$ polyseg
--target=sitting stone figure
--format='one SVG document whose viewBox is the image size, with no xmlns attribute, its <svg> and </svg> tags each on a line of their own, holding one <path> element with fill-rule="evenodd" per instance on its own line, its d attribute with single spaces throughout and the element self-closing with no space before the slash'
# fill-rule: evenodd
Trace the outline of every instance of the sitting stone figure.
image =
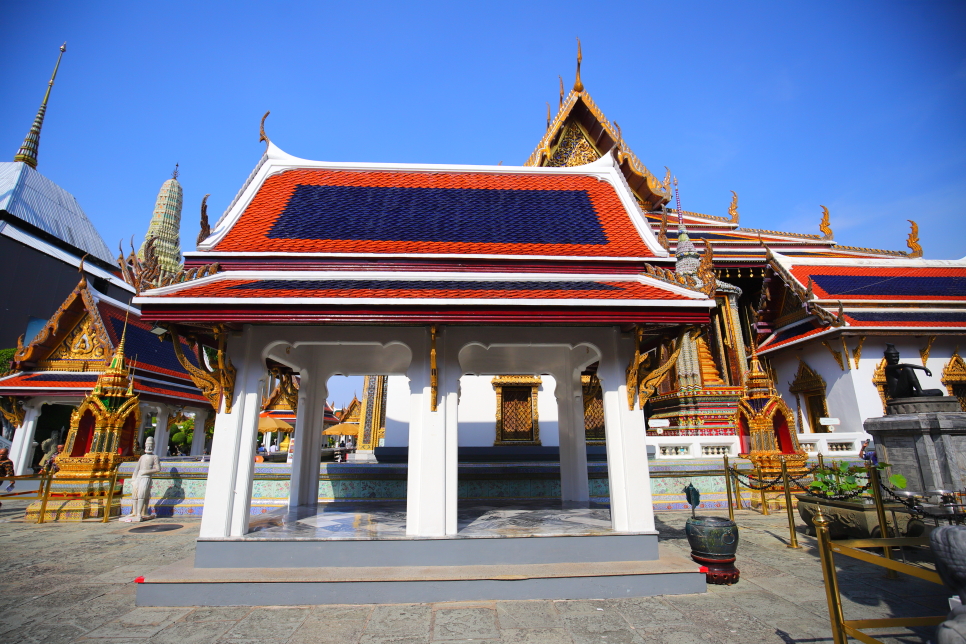
<svg viewBox="0 0 966 644">
<path fill-rule="evenodd" d="M 884 354 L 886 362 L 885 373 L 887 389 L 889 399 L 931 396 L 944 396 L 942 390 L 934 389 L 923 390 L 915 373 L 916 369 L 923 370 L 928 376 L 932 376 L 931 371 L 925 367 L 907 363 L 899 364 L 900 354 L 893 344 L 887 344 Z"/>
<path fill-rule="evenodd" d="M 154 437 L 148 437 L 145 443 L 144 453 L 138 461 L 131 478 L 131 485 L 133 505 L 131 514 L 121 520 L 128 522 L 139 522 L 143 519 L 151 517 L 145 513 L 149 505 L 150 492 L 153 474 L 160 471 L 160 460 L 154 453 Z"/>
<path fill-rule="evenodd" d="M 934 530 L 930 535 L 932 549 L 936 556 L 936 565 L 937 571 L 946 586 L 958 595 L 962 604 L 951 611 L 946 621 L 938 626 L 936 633 L 937 644 L 966 644 L 966 526 L 943 526 Z"/>
</svg>

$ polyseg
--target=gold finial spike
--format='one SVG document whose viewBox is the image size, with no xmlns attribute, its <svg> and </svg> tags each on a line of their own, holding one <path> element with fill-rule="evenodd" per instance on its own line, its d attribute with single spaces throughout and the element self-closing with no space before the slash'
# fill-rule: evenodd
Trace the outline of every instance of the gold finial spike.
<svg viewBox="0 0 966 644">
<path fill-rule="evenodd" d="M 86 252 L 82 257 L 79 264 L 78 270 L 81 275 L 81 285 L 86 287 L 86 275 L 84 272 L 84 267 L 85 261 L 88 255 Z"/>
<path fill-rule="evenodd" d="M 910 250 L 907 254 L 909 257 L 918 258 L 923 256 L 923 249 L 919 243 L 918 226 L 916 222 L 912 220 L 907 220 L 911 225 L 911 229 L 906 242 Z"/>
<path fill-rule="evenodd" d="M 172 179 L 177 180 L 179 176 L 179 163 L 176 163 L 176 165 L 172 173 Z"/>
<path fill-rule="evenodd" d="M 573 87 L 573 91 L 580 93 L 584 91 L 584 86 L 581 79 L 581 71 L 580 71 L 582 59 L 582 52 L 581 47 L 580 40 L 581 39 L 577 38 L 578 48 L 577 61 L 576 78 L 575 83 Z"/>
<path fill-rule="evenodd" d="M 565 94 L 564 83 L 562 79 L 562 76 L 558 75 L 560 85 L 559 96 L 559 108 L 562 108 Z"/>
<path fill-rule="evenodd" d="M 210 235 L 210 226 L 207 213 L 207 200 L 210 195 L 210 193 L 204 196 L 201 206 L 200 229 L 196 244 L 199 245 Z"/>
<path fill-rule="evenodd" d="M 266 150 L 270 141 L 270 140 L 265 131 L 264 125 L 267 118 L 270 114 L 270 111 L 267 111 L 263 116 L 260 123 L 260 135 L 259 142 L 266 142 Z"/>
<path fill-rule="evenodd" d="M 830 223 L 830 216 L 828 208 L 823 205 L 821 206 L 823 213 L 819 227 L 824 236 L 823 237 L 824 240 L 831 240 L 833 237 L 833 232 Z"/>
<path fill-rule="evenodd" d="M 730 218 L 730 222 L 735 224 L 739 223 L 738 201 L 738 197 L 735 191 L 731 191 L 733 196 L 731 203 L 729 207 L 728 211 Z M 760 233 L 759 236 L 760 239 Z"/>
<path fill-rule="evenodd" d="M 42 102 L 34 121 L 14 159 L 15 162 L 22 162 L 36 170 L 38 162 L 38 154 L 41 131 L 49 98 L 59 67 L 63 54 L 66 50 L 66 41 L 60 48 L 60 52 Z"/>
<path fill-rule="evenodd" d="M 547 130 L 551 129 L 550 128 L 551 122 L 551 110 L 549 102 L 546 103 L 547 109 Z"/>
</svg>

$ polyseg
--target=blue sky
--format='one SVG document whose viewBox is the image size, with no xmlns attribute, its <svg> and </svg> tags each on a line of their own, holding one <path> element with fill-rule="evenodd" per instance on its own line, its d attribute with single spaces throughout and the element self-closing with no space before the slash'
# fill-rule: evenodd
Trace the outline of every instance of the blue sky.
<svg viewBox="0 0 966 644">
<path fill-rule="evenodd" d="M 556 107 L 559 73 L 568 90 L 573 82 L 577 35 L 582 39 L 584 85 L 608 118 L 620 122 L 626 142 L 657 175 L 668 165 L 679 178 L 684 209 L 724 216 L 733 190 L 738 191 L 743 225 L 817 234 L 822 204 L 829 207 L 836 240 L 843 244 L 904 250 L 909 218 L 917 221 L 927 258 L 960 258 L 966 248 L 966 3 L 946 2 L 408 3 L 81 3 L 4 2 L 5 45 L 0 54 L 0 146 L 11 160 L 32 122 L 62 41 L 69 42 L 49 107 L 41 141 L 39 170 L 75 195 L 111 248 L 122 238 L 143 238 L 159 187 L 179 162 L 185 195 L 182 248 L 193 249 L 201 197 L 208 192 L 213 220 L 224 210 L 261 155 L 257 122 L 270 109 L 267 132 L 279 147 L 296 156 L 337 161 L 522 164 L 545 131 L 546 101 Z"/>
</svg>

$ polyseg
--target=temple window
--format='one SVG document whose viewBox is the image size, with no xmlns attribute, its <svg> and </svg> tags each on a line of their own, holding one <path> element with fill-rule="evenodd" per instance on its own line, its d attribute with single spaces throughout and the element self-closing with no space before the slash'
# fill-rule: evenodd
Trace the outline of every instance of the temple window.
<svg viewBox="0 0 966 644">
<path fill-rule="evenodd" d="M 538 392 L 542 382 L 539 377 L 527 376 L 497 376 L 492 382 L 496 395 L 496 437 L 493 445 L 540 445 L 538 415 Z"/>
<path fill-rule="evenodd" d="M 826 395 L 826 383 L 822 377 L 803 361 L 799 358 L 799 368 L 794 379 L 789 388 L 790 393 L 794 394 L 796 398 L 797 418 L 800 433 L 804 433 L 802 405 L 803 400 L 807 418 L 809 431 L 813 433 L 826 433 L 828 428 L 820 423 L 820 419 L 829 416 Z"/>
<path fill-rule="evenodd" d="M 585 440 L 587 445 L 605 445 L 604 411 L 603 407 L 602 388 L 596 374 L 585 374 L 581 376 L 584 411 Z"/>
</svg>

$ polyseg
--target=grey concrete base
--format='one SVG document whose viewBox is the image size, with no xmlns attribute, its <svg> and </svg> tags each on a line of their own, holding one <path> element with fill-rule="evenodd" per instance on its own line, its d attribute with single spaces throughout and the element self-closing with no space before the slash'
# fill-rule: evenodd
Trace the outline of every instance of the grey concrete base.
<svg viewBox="0 0 966 644">
<path fill-rule="evenodd" d="M 873 436 L 879 461 L 891 464 L 892 473 L 902 474 L 908 481 L 906 489 L 921 493 L 929 489 L 940 488 L 959 490 L 966 487 L 966 413 L 960 411 L 951 413 L 941 412 L 899 414 L 867 419 L 864 423 L 864 429 Z"/>
<path fill-rule="evenodd" d="M 190 559 L 151 572 L 137 587 L 137 605 L 142 606 L 229 606 L 410 603 L 526 599 L 577 599 L 635 597 L 657 595 L 701 593 L 706 591 L 705 575 L 693 561 L 663 550 L 657 561 L 613 561 L 602 563 L 535 564 L 525 565 L 353 567 L 288 569 L 262 568 L 201 569 L 192 567 Z"/>
<path fill-rule="evenodd" d="M 896 398 L 887 401 L 887 415 L 894 415 L 928 413 L 963 413 L 962 409 L 957 398 L 952 396 L 922 396 L 924 397 Z"/>
<path fill-rule="evenodd" d="M 495 564 L 515 565 L 578 562 L 653 561 L 659 558 L 657 533 L 600 535 L 491 538 L 394 539 L 388 540 L 291 540 L 246 538 L 230 540 L 198 540 L 194 563 L 196 568 L 245 568 L 254 563 L 269 563 L 275 568 L 301 568 L 336 563 L 341 566 L 457 566 Z"/>
</svg>

